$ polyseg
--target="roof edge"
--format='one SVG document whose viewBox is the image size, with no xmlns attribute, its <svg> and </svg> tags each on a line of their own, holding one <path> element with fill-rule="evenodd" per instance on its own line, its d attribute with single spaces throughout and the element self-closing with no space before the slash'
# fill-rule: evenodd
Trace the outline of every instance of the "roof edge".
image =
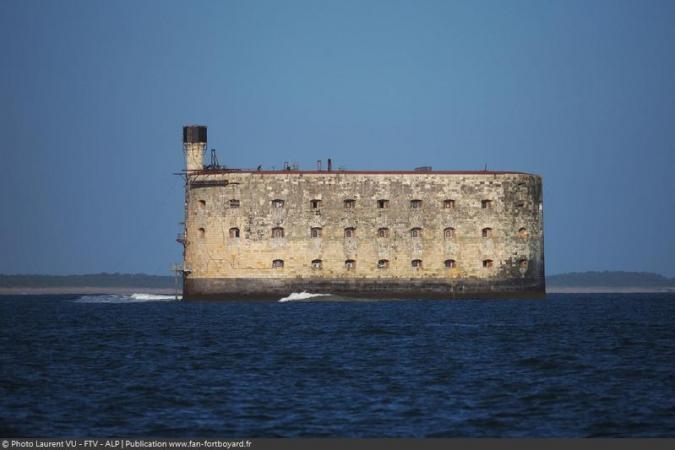
<svg viewBox="0 0 675 450">
<path fill-rule="evenodd" d="M 517 171 L 491 171 L 479 170 L 475 171 L 465 170 L 444 171 L 444 170 L 423 171 L 387 170 L 383 171 L 371 170 L 335 170 L 329 171 L 325 170 L 321 171 L 313 170 L 264 170 L 242 169 L 206 169 L 198 171 L 191 172 L 201 174 L 225 174 L 234 173 L 251 174 L 274 175 L 294 174 L 323 175 L 357 174 L 366 175 L 376 175 L 380 174 L 387 175 L 468 175 L 519 175 L 540 176 L 535 174 Z"/>
</svg>

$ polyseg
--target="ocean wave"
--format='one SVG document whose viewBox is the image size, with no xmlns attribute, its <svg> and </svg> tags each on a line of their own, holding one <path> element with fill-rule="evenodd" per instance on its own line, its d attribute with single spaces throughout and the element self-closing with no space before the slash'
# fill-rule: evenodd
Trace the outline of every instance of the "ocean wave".
<svg viewBox="0 0 675 450">
<path fill-rule="evenodd" d="M 131 299 L 144 301 L 163 300 L 175 300 L 177 296 L 173 295 L 161 295 L 155 294 L 139 293 L 135 293 L 131 295 Z M 178 295 L 177 298 L 182 299 L 182 295 Z"/>
<path fill-rule="evenodd" d="M 304 291 L 299 293 L 297 292 L 293 292 L 288 296 L 280 299 L 279 302 L 297 301 L 302 300 L 307 300 L 312 298 L 328 296 L 332 294 L 327 294 L 311 293 Z"/>
<path fill-rule="evenodd" d="M 167 295 L 163 295 L 144 293 L 134 293 L 131 295 L 84 295 L 74 301 L 78 303 L 106 303 L 110 304 L 133 303 L 138 303 L 156 301 L 173 301 L 182 299 L 182 296 Z"/>
</svg>

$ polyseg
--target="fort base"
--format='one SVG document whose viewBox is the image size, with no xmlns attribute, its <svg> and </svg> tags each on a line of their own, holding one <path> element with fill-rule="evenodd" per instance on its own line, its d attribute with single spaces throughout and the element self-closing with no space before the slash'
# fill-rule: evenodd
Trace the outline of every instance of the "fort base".
<svg viewBox="0 0 675 450">
<path fill-rule="evenodd" d="M 230 300 L 279 299 L 287 296 L 294 292 L 309 292 L 315 294 L 330 294 L 335 296 L 357 298 L 398 299 L 447 299 L 474 298 L 544 298 L 546 294 L 543 280 L 539 282 L 528 279 L 518 279 L 493 281 L 473 279 L 461 280 L 433 279 L 388 279 L 370 280 L 341 278 L 308 280 L 214 278 L 187 278 L 184 283 L 183 299 L 187 300 L 208 299 Z"/>
</svg>

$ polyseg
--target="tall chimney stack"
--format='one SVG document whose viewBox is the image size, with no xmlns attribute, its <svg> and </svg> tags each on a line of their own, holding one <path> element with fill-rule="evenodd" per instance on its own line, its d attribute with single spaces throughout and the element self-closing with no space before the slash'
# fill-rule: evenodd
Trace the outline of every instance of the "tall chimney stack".
<svg viewBox="0 0 675 450">
<path fill-rule="evenodd" d="M 203 164 L 204 154 L 207 144 L 207 126 L 198 125 L 183 126 L 183 143 L 186 162 L 186 170 L 189 172 L 203 170 Z"/>
</svg>

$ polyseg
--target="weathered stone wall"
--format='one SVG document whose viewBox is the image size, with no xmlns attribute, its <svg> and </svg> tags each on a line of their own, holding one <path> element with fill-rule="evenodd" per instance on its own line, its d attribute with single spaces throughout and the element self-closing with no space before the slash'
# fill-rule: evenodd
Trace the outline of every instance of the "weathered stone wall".
<svg viewBox="0 0 675 450">
<path fill-rule="evenodd" d="M 196 143 L 183 143 L 186 161 L 186 170 L 189 172 L 198 171 L 203 169 L 203 164 L 204 152 L 206 147 L 206 143 L 194 142 Z"/>
<path fill-rule="evenodd" d="M 542 291 L 544 284 L 542 185 L 539 176 L 516 173 L 389 173 L 225 172 L 227 173 L 191 175 L 192 186 L 187 192 L 185 267 L 188 272 L 185 286 L 199 286 L 200 296 L 212 290 L 226 292 L 229 286 L 255 294 L 255 282 L 245 289 L 241 286 L 242 280 L 257 280 L 263 290 L 278 285 L 281 293 L 285 287 L 322 286 L 328 289 L 332 280 L 378 281 L 378 287 L 388 280 L 399 285 L 414 280 L 426 280 L 431 284 L 455 286 L 465 282 L 485 289 L 490 285 L 527 286 L 527 290 Z M 283 228 L 283 237 L 272 237 L 274 227 Z M 321 228 L 321 237 L 312 237 L 311 228 Z M 345 228 L 355 228 L 354 237 L 345 237 Z M 345 260 L 355 260 L 355 268 L 347 270 Z M 388 228 L 388 237 L 377 236 L 380 228 Z M 283 268 L 273 267 L 273 260 L 283 260 Z M 378 260 L 388 260 L 388 268 L 378 267 Z M 239 229 L 239 237 L 230 236 L 232 227 Z M 410 207 L 413 200 L 422 200 L 419 208 Z M 353 208 L 345 208 L 345 200 L 354 200 Z M 386 208 L 378 208 L 378 200 L 387 200 Z M 321 268 L 312 267 L 313 260 L 321 260 Z M 445 260 L 455 260 L 454 267 L 446 267 Z M 318 208 L 312 208 L 312 200 L 321 200 Z M 454 200 L 454 207 L 446 207 L 445 200 Z M 421 267 L 413 267 L 412 260 L 421 260 Z M 418 236 L 412 236 L 412 228 L 420 228 Z M 274 200 L 283 201 L 283 207 L 275 207 Z M 443 231 L 451 227 L 455 229 L 451 236 Z M 490 200 L 489 208 L 482 208 L 484 200 Z M 492 260 L 492 267 L 485 267 L 485 260 Z M 488 236 L 482 235 L 485 228 L 491 229 Z M 203 280 L 225 280 L 217 283 Z"/>
</svg>

